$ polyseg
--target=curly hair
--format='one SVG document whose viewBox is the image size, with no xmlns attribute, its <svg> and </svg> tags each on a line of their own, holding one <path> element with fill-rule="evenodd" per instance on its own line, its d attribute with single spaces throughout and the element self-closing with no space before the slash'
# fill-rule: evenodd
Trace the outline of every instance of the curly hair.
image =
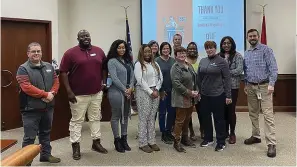
<svg viewBox="0 0 297 167">
<path fill-rule="evenodd" d="M 118 58 L 119 56 L 117 50 L 117 49 L 120 44 L 124 44 L 126 50 L 125 51 L 124 55 L 122 56 L 124 60 L 126 63 L 130 63 L 133 64 L 132 62 L 132 58 L 128 50 L 128 46 L 126 42 L 123 40 L 119 39 L 117 40 L 116 40 L 112 43 L 108 53 L 107 55 L 107 59 L 106 60 L 103 64 L 103 69 L 107 70 L 107 65 L 109 60 L 113 58 Z"/>
<path fill-rule="evenodd" d="M 139 50 L 138 56 L 138 60 L 141 65 L 142 72 L 146 67 L 144 63 L 144 50 L 146 47 L 150 48 L 151 51 L 151 47 L 147 44 L 143 44 L 143 46 L 142 44 Z M 154 58 L 152 54 L 151 61 L 152 65 L 155 70 L 157 70 L 159 76 L 160 73 L 160 70 L 156 64 L 154 60 Z"/>
</svg>

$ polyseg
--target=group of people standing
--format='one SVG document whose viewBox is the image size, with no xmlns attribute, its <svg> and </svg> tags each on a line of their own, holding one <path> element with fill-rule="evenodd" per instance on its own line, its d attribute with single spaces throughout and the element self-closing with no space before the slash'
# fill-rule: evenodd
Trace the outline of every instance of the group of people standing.
<svg viewBox="0 0 297 167">
<path fill-rule="evenodd" d="M 81 159 L 80 146 L 82 124 L 85 120 L 85 116 L 87 111 L 93 141 L 91 149 L 104 154 L 108 152 L 101 144 L 101 133 L 100 128 L 102 93 L 107 87 L 107 76 L 110 75 L 112 82 L 108 89 L 108 98 L 111 105 L 111 127 L 114 137 L 114 146 L 119 153 L 132 150 L 127 141 L 128 119 L 131 115 L 131 98 L 135 90 L 135 95 L 139 119 L 138 134 L 139 148 L 145 152 L 161 151 L 156 142 L 155 124 L 157 111 L 159 114 L 159 126 L 162 133 L 161 141 L 172 145 L 179 152 L 187 152 L 183 146 L 195 147 L 194 141 L 198 140 L 193 128 L 192 111 L 197 112 L 200 126 L 201 147 L 206 147 L 214 143 L 212 116 L 216 133 L 216 151 L 222 151 L 225 147 L 227 137 L 230 144 L 236 143 L 236 137 L 235 133 L 236 119 L 235 108 L 242 76 L 244 71 L 245 85 L 245 91 L 248 99 L 249 113 L 253 126 L 252 136 L 243 142 L 248 145 L 261 142 L 258 117 L 260 108 L 264 114 L 265 124 L 265 134 L 268 147 L 267 156 L 276 157 L 276 145 L 272 95 L 277 77 L 277 67 L 275 58 L 271 48 L 258 42 L 259 34 L 256 29 L 252 29 L 247 32 L 247 39 L 252 46 L 245 53 L 244 59 L 236 49 L 236 45 L 231 36 L 223 37 L 219 46 L 220 52 L 216 53 L 218 45 L 213 41 L 205 41 L 204 46 L 207 56 L 203 59 L 198 54 L 198 48 L 195 42 L 190 42 L 186 48 L 182 47 L 182 36 L 178 34 L 174 35 L 172 48 L 168 42 L 163 42 L 159 45 L 155 40 L 141 46 L 135 63 L 129 53 L 127 43 L 123 40 L 117 40 L 113 42 L 106 57 L 101 48 L 91 45 L 90 33 L 85 30 L 79 31 L 77 37 L 79 44 L 65 52 L 60 65 L 60 75 L 67 92 L 72 116 L 69 125 L 70 136 L 73 152 L 73 159 L 77 160 Z M 53 115 L 54 97 L 59 88 L 59 81 L 53 67 L 41 60 L 42 54 L 40 43 L 31 43 L 28 47 L 28 61 L 19 68 L 17 78 L 21 88 L 21 108 L 25 134 L 23 143 L 23 147 L 33 143 L 37 134 L 42 145 L 40 161 L 55 163 L 60 162 L 59 158 L 52 156 L 49 138 Z"/>
</svg>

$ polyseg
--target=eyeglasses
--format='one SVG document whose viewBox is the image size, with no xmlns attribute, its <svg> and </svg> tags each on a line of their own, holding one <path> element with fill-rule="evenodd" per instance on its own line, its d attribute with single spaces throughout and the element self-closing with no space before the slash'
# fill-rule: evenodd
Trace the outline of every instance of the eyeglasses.
<svg viewBox="0 0 297 167">
<path fill-rule="evenodd" d="M 30 53 L 34 54 L 43 52 L 40 50 L 31 50 Z"/>
</svg>

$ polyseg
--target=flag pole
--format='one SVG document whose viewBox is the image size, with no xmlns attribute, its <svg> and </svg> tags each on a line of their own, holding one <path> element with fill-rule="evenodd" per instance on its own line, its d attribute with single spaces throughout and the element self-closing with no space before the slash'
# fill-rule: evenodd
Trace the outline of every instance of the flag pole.
<svg viewBox="0 0 297 167">
<path fill-rule="evenodd" d="M 265 8 L 268 4 L 263 5 L 257 4 L 262 7 L 262 12 L 264 16 L 265 14 Z"/>
<path fill-rule="evenodd" d="M 127 12 L 127 8 L 128 10 L 129 6 L 124 7 L 126 6 L 122 6 L 120 7 L 124 8 L 126 17 L 126 19 L 128 19 Z"/>
<path fill-rule="evenodd" d="M 262 7 L 262 13 L 263 11 L 262 15 L 263 13 L 262 20 L 262 25 L 261 36 L 260 40 L 261 38 L 261 43 L 267 45 L 267 41 L 266 28 L 266 21 L 265 16 L 266 18 L 265 13 L 265 8 L 267 5 L 268 4 L 263 5 L 257 4 Z"/>
</svg>

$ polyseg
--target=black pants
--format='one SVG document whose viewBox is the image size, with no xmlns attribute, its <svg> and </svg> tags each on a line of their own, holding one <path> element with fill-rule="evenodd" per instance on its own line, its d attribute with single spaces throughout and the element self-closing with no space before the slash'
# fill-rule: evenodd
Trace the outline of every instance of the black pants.
<svg viewBox="0 0 297 167">
<path fill-rule="evenodd" d="M 200 106 L 200 110 L 202 118 L 201 117 L 202 121 L 205 137 L 204 135 L 204 140 L 209 141 L 213 141 L 213 131 L 212 118 L 211 114 L 213 114 L 214 122 L 216 133 L 216 139 L 218 144 L 225 144 L 225 136 L 226 132 L 225 127 L 226 127 L 225 123 L 224 110 L 226 99 L 225 94 L 221 94 L 220 96 L 209 96 L 201 95 Z"/>
<path fill-rule="evenodd" d="M 200 111 L 199 113 L 200 102 L 198 102 L 195 106 L 198 117 L 199 122 L 200 126 L 200 132 L 203 133 L 204 131 L 203 132 L 202 118 Z M 189 125 L 190 128 L 193 128 L 193 123 L 191 118 Z"/>
<path fill-rule="evenodd" d="M 53 108 L 51 108 L 44 111 L 30 111 L 22 112 L 22 118 L 24 130 L 24 136 L 22 146 L 23 147 L 28 146 L 26 145 L 34 144 L 37 133 L 39 138 L 39 142 L 42 146 L 40 157 L 41 158 L 47 159 L 51 154 L 50 135 L 51 130 L 52 126 L 53 114 Z"/>
<path fill-rule="evenodd" d="M 236 114 L 235 112 L 238 95 L 238 91 L 240 90 L 236 89 L 233 89 L 231 90 L 232 98 L 232 103 L 228 105 L 225 105 L 225 115 L 226 127 L 226 131 L 227 135 L 235 135 L 236 118 Z M 230 134 L 229 131 L 229 126 L 230 128 Z"/>
</svg>

